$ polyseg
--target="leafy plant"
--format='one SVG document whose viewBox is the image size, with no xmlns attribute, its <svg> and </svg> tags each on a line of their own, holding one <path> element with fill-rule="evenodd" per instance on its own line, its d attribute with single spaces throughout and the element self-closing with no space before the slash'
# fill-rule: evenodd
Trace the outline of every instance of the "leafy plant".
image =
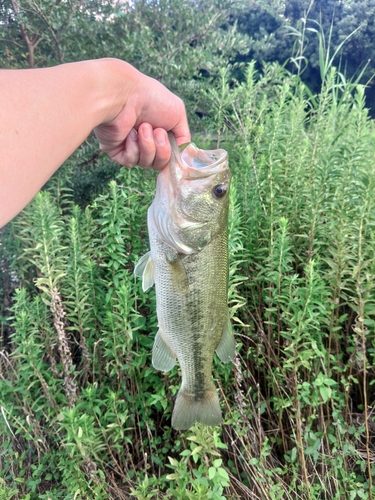
<svg viewBox="0 0 375 500">
<path fill-rule="evenodd" d="M 229 306 L 237 344 L 237 355 L 232 366 L 214 362 L 225 421 L 221 427 L 209 428 L 199 425 L 181 434 L 170 429 L 171 409 L 179 384 L 178 367 L 166 379 L 151 367 L 151 350 L 157 327 L 155 295 L 143 293 L 133 274 L 134 264 L 147 250 L 146 212 L 155 191 L 155 173 L 115 168 L 107 173 L 108 161 L 99 155 L 95 160 L 98 171 L 107 172 L 106 185 L 94 190 L 79 207 L 75 205 L 74 185 L 70 181 L 72 169 L 94 156 L 95 148 L 89 145 L 72 157 L 19 217 L 1 231 L 0 258 L 0 315 L 2 339 L 0 354 L 0 496 L 6 500 L 62 498 L 69 499 L 221 499 L 354 500 L 374 497 L 374 420 L 371 409 L 374 401 L 375 313 L 375 173 L 373 165 L 375 130 L 365 107 L 364 88 L 355 81 L 347 82 L 326 57 L 322 91 L 313 97 L 299 78 L 276 64 L 266 64 L 260 74 L 252 62 L 239 82 L 228 69 L 215 68 L 220 75 L 200 97 L 204 99 L 209 136 L 201 135 L 202 146 L 209 148 L 215 142 L 228 150 L 233 177 L 229 223 Z M 155 23 L 145 39 L 157 38 Z M 165 70 L 168 78 L 179 72 L 174 68 Z M 158 16 L 156 21 L 167 30 L 166 20 Z"/>
</svg>

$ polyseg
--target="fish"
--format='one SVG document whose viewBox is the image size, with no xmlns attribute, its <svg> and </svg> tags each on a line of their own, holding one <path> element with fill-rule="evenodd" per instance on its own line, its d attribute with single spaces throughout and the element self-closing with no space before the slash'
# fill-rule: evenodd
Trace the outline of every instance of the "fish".
<svg viewBox="0 0 375 500">
<path fill-rule="evenodd" d="M 158 328 L 152 351 L 152 364 L 155 369 L 165 372 L 170 371 L 178 360 L 181 369 L 182 383 L 177 395 L 172 415 L 172 428 L 179 430 L 188 429 L 197 422 L 210 426 L 217 426 L 223 421 L 218 394 L 213 381 L 212 368 L 214 353 L 225 363 L 232 361 L 235 355 L 235 341 L 230 322 L 227 296 L 228 292 L 228 217 L 231 174 L 229 169 L 227 152 L 223 149 L 213 150 L 201 150 L 191 142 L 178 149 L 173 133 L 168 133 L 171 146 L 171 159 L 167 166 L 158 174 L 155 197 L 148 210 L 147 220 L 150 249 L 139 261 L 135 267 L 134 274 L 142 279 L 143 292 L 155 285 Z"/>
</svg>

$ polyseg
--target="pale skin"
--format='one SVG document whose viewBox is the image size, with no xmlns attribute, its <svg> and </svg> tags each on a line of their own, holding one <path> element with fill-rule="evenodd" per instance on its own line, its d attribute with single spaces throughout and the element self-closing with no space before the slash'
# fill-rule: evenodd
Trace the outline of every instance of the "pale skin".
<svg viewBox="0 0 375 500">
<path fill-rule="evenodd" d="M 183 102 L 159 82 L 144 75 L 127 63 L 116 59 L 101 59 L 60 65 L 52 68 L 17 70 L 0 70 L 0 227 L 13 218 L 33 197 L 48 179 L 88 136 L 93 129 L 101 147 L 115 162 L 128 167 L 138 166 L 160 170 L 168 163 L 171 154 L 167 131 L 172 131 L 178 144 L 189 142 L 191 138 Z"/>
</svg>

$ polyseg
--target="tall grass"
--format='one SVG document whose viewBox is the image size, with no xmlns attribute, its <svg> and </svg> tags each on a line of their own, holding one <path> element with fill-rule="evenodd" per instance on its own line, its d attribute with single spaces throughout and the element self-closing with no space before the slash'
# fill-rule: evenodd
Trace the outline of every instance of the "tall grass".
<svg viewBox="0 0 375 500">
<path fill-rule="evenodd" d="M 229 301 L 238 350 L 233 366 L 214 365 L 224 410 L 224 425 L 213 429 L 198 425 L 183 433 L 170 429 L 171 409 L 179 384 L 178 367 L 166 376 L 151 369 L 151 349 L 156 328 L 154 295 L 144 294 L 132 274 L 135 261 L 147 250 L 146 211 L 153 197 L 154 178 L 151 173 L 125 169 L 89 207 L 82 209 L 73 204 L 69 193 L 54 186 L 38 195 L 26 210 L 3 231 L 0 253 L 3 308 L 0 313 L 5 342 L 0 353 L 0 498 L 5 499 L 223 499 L 325 499 L 352 500 L 373 498 L 374 453 L 375 277 L 375 130 L 365 111 L 363 87 L 345 82 L 333 68 L 327 72 L 321 93 L 311 100 L 298 76 L 292 76 L 276 65 L 267 65 L 259 76 L 251 63 L 244 82 L 229 86 L 225 71 L 219 86 L 207 94 L 221 147 L 228 148 L 233 178 L 230 218 L 230 276 Z"/>
<path fill-rule="evenodd" d="M 232 146 L 239 160 L 232 163 L 239 192 L 243 193 L 242 210 L 247 222 L 244 235 L 248 254 L 246 275 L 247 314 L 243 322 L 251 324 L 247 353 L 251 358 L 259 388 L 249 383 L 247 393 L 260 407 L 259 419 L 276 432 L 267 441 L 271 457 L 281 464 L 280 479 L 289 485 L 280 487 L 293 498 L 372 498 L 372 477 L 374 470 L 372 405 L 374 400 L 373 382 L 374 302 L 374 229 L 375 203 L 373 154 L 374 150 L 374 128 L 364 108 L 364 87 L 356 86 L 354 94 L 347 92 L 340 75 L 332 68 L 325 81 L 321 93 L 312 104 L 297 77 L 274 78 L 275 67 L 270 67 L 259 80 L 250 65 L 246 81 L 232 92 L 233 111 L 229 126 L 236 131 L 236 140 Z"/>
</svg>

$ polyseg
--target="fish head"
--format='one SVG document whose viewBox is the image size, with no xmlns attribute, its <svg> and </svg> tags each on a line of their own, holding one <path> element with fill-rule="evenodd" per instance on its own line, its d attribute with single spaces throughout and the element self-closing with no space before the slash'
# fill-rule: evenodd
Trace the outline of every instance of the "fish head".
<svg viewBox="0 0 375 500">
<path fill-rule="evenodd" d="M 159 174 L 157 182 L 157 192 L 149 213 L 149 220 L 161 239 L 179 253 L 190 254 L 198 252 L 218 235 L 221 231 L 226 231 L 228 216 L 230 180 L 231 176 L 229 169 L 227 152 L 223 149 L 213 150 L 201 150 L 191 142 L 180 152 L 173 135 L 169 134 L 172 151 L 170 162 Z"/>
</svg>

